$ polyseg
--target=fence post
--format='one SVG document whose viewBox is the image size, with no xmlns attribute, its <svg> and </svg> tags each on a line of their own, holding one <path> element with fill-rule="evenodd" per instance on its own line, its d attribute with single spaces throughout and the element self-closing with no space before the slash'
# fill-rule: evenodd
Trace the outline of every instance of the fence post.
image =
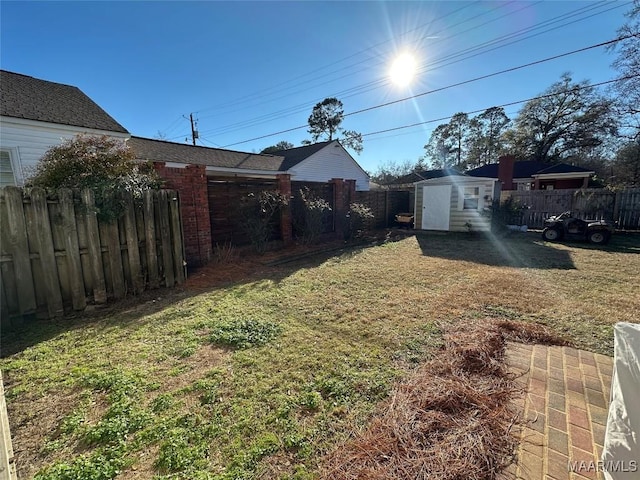
<svg viewBox="0 0 640 480">
<path fill-rule="evenodd" d="M 390 211 L 389 198 L 390 194 L 389 190 L 385 190 L 385 197 L 384 195 L 385 201 L 385 228 L 388 228 L 389 224 L 389 215 Z"/>
<path fill-rule="evenodd" d="M 127 192 L 125 193 L 126 207 L 124 218 L 124 224 L 127 247 L 127 254 L 132 287 L 135 294 L 142 292 L 144 289 L 144 278 L 142 272 L 139 248 L 139 242 L 135 217 L 133 198 L 131 194 Z"/>
<path fill-rule="evenodd" d="M 50 318 L 62 316 L 64 312 L 53 243 L 51 228 L 48 210 L 47 200 L 45 191 L 40 188 L 34 188 L 31 194 L 32 205 L 34 212 L 35 221 L 38 226 L 37 233 L 37 241 L 39 252 L 40 262 L 42 267 L 48 313 Z"/>
<path fill-rule="evenodd" d="M 68 189 L 61 189 L 58 194 L 63 221 L 65 240 L 66 258 L 69 271 L 69 280 L 72 299 L 72 303 L 74 310 L 83 310 L 86 306 L 86 300 L 79 246 L 75 212 L 72 192 Z"/>
<path fill-rule="evenodd" d="M 173 253 L 176 281 L 179 285 L 184 283 L 186 277 L 185 270 L 186 263 L 184 255 L 183 238 L 182 225 L 180 215 L 180 199 L 178 191 L 171 191 L 169 210 L 171 216 L 172 240 Z"/>
<path fill-rule="evenodd" d="M 147 190 L 144 194 L 144 215 L 145 237 L 145 242 L 147 259 L 148 273 L 148 279 L 150 288 L 158 288 L 160 283 L 159 278 L 155 226 L 154 203 L 154 198 L 153 191 Z"/>
<path fill-rule="evenodd" d="M 93 285 L 93 293 L 95 302 L 99 304 L 106 303 L 107 299 L 101 248 L 100 238 L 94 199 L 93 191 L 89 189 L 84 189 L 81 194 L 86 218 L 87 236 L 89 255 Z"/>
<path fill-rule="evenodd" d="M 622 192 L 618 191 L 615 192 L 614 200 L 613 219 L 614 221 L 618 221 L 619 219 L 620 205 L 622 198 Z"/>
<path fill-rule="evenodd" d="M 158 199 L 159 215 L 160 223 L 161 245 L 163 260 L 163 267 L 166 287 L 173 287 L 175 284 L 174 268 L 172 254 L 169 215 L 169 208 L 168 204 L 169 198 L 166 190 L 161 190 L 157 193 Z"/>
<path fill-rule="evenodd" d="M 36 300 L 34 282 L 32 272 L 29 248 L 24 211 L 22 190 L 16 187 L 9 186 L 4 189 L 8 218 L 7 225 L 2 227 L 7 229 L 10 244 L 8 249 L 11 253 L 16 281 L 18 304 L 21 315 L 34 313 L 36 309 Z"/>
</svg>

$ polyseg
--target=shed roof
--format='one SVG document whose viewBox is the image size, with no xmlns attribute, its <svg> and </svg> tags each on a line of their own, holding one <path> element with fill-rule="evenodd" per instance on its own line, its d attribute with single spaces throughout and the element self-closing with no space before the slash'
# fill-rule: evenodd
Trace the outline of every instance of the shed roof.
<svg viewBox="0 0 640 480">
<path fill-rule="evenodd" d="M 464 176 L 465 174 L 453 168 L 444 168 L 444 169 L 422 170 L 424 171 L 415 172 L 402 176 L 390 183 L 391 185 L 408 184 L 430 179 L 455 175 L 460 176 Z"/>
<path fill-rule="evenodd" d="M 76 87 L 39 79 L 33 77 L 4 70 L 0 70 L 0 115 L 11 117 L 79 127 L 123 133 L 130 133 L 83 92 Z"/>
<path fill-rule="evenodd" d="M 270 154 L 259 154 L 184 144 L 133 136 L 128 141 L 128 145 L 134 150 L 137 159 L 164 162 L 171 162 L 251 170 L 261 170 L 277 172 L 284 171 L 284 157 Z"/>
<path fill-rule="evenodd" d="M 455 184 L 487 182 L 492 182 L 496 183 L 497 179 L 490 177 L 481 177 L 471 176 L 463 174 L 452 174 L 448 175 L 444 175 L 439 177 L 434 177 L 420 181 L 415 183 L 417 185 L 442 184 L 450 183 Z"/>
</svg>

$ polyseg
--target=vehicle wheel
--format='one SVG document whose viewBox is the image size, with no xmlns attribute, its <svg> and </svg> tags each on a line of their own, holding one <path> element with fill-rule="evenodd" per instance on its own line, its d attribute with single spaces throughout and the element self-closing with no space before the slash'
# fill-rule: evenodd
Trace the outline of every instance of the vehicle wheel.
<svg viewBox="0 0 640 480">
<path fill-rule="evenodd" d="M 598 245 L 603 245 L 608 243 L 610 236 L 608 232 L 600 231 L 596 231 L 588 233 L 588 242 Z"/>
<path fill-rule="evenodd" d="M 559 230 L 555 228 L 545 228 L 542 233 L 542 238 L 547 241 L 558 241 L 562 239 L 562 232 Z"/>
</svg>

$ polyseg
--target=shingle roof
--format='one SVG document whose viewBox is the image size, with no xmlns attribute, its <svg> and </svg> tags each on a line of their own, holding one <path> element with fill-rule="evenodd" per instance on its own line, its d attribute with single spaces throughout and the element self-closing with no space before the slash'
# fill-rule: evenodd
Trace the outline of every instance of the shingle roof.
<svg viewBox="0 0 640 480">
<path fill-rule="evenodd" d="M 38 79 L 0 69 L 0 115 L 38 121 L 114 132 L 125 133 L 130 133 L 79 89 L 76 87 Z"/>
<path fill-rule="evenodd" d="M 284 157 L 285 160 L 283 166 L 283 170 L 288 170 L 320 150 L 331 143 L 333 141 L 327 141 L 310 145 L 272 152 L 272 154 Z"/>
<path fill-rule="evenodd" d="M 268 154 L 258 154 L 183 144 L 132 136 L 127 143 L 134 151 L 137 159 L 164 162 L 171 162 L 252 170 L 261 170 L 277 172 L 284 171 L 284 157 Z"/>
<path fill-rule="evenodd" d="M 518 161 L 514 162 L 513 178 L 529 178 L 533 175 L 543 173 L 563 173 L 586 172 L 590 172 L 590 170 L 579 167 L 561 163 L 553 165 L 548 163 L 530 160 Z M 498 178 L 498 163 L 492 163 L 468 171 L 467 174 L 471 176 L 482 177 Z"/>
<path fill-rule="evenodd" d="M 573 173 L 591 173 L 594 171 L 589 169 L 577 166 L 570 165 L 561 163 L 561 164 L 552 165 L 545 169 L 539 171 L 535 174 L 550 174 Z"/>
</svg>

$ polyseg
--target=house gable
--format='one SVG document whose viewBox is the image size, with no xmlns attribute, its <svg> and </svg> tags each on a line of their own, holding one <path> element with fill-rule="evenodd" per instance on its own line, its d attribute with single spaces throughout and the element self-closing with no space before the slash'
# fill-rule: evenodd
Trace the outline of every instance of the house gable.
<svg viewBox="0 0 640 480">
<path fill-rule="evenodd" d="M 3 70 L 0 70 L 0 115 L 4 116 L 53 124 L 57 124 L 96 130 L 128 134 L 128 131 L 77 87 L 61 84 Z"/>
<path fill-rule="evenodd" d="M 38 79 L 0 69 L 0 150 L 4 156 L 10 158 L 14 183 L 20 187 L 48 149 L 79 134 L 104 135 L 122 139 L 130 137 L 128 131 L 81 91 L 76 87 Z"/>
<path fill-rule="evenodd" d="M 306 151 L 312 153 L 304 158 L 296 151 L 297 162 L 293 162 L 293 157 L 289 155 L 290 150 L 274 152 L 285 156 L 285 165 L 289 162 L 290 166 L 285 172 L 291 174 L 293 180 L 313 182 L 327 182 L 333 178 L 351 179 L 356 180 L 356 191 L 369 191 L 369 176 L 355 160 L 337 140 L 309 146 L 314 147 L 320 145 L 320 148 Z"/>
</svg>

